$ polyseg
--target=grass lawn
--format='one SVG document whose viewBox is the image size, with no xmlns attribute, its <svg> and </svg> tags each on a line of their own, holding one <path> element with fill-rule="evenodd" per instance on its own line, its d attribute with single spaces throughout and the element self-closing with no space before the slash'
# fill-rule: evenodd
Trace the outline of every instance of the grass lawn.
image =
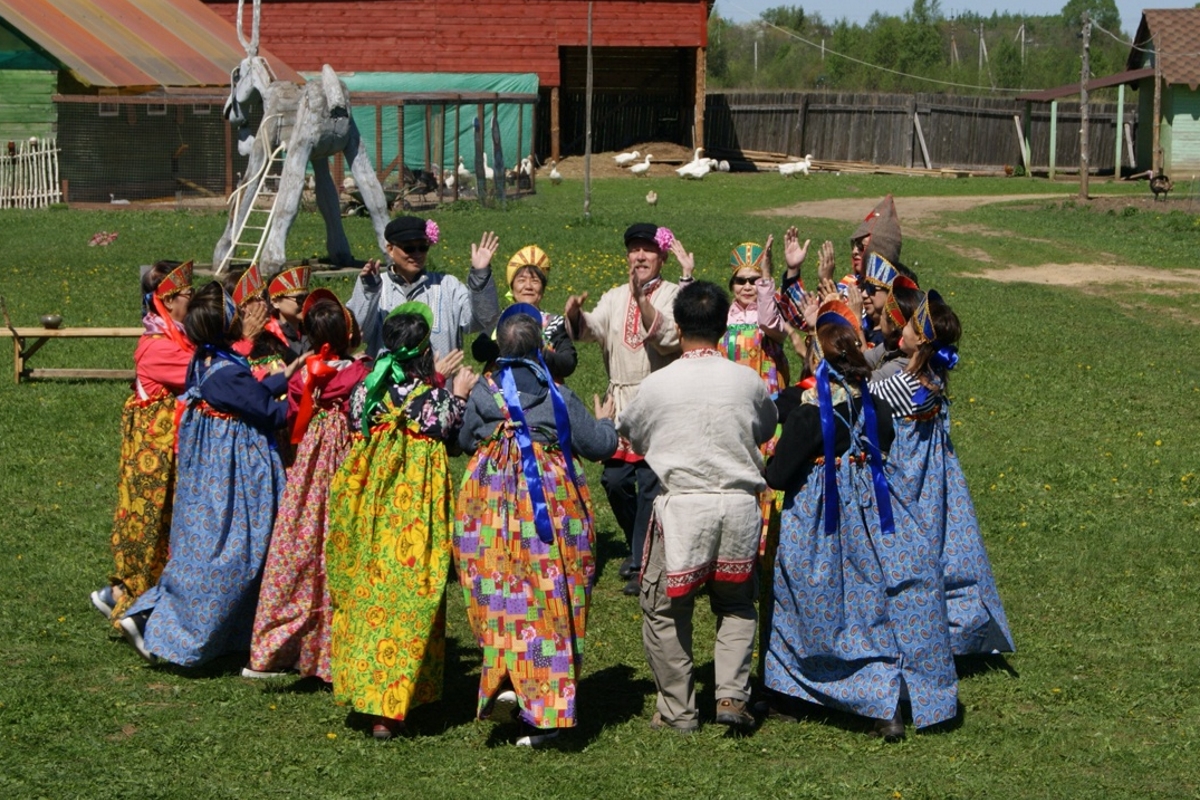
<svg viewBox="0 0 1200 800">
<path fill-rule="evenodd" d="M 669 226 L 697 254 L 699 276 L 725 281 L 728 250 L 741 241 L 781 235 L 789 219 L 752 213 L 808 200 L 860 197 L 864 215 L 885 192 L 894 192 L 903 226 L 906 196 L 1047 193 L 1046 199 L 950 210 L 905 227 L 904 260 L 944 294 L 963 320 L 962 362 L 951 378 L 954 433 L 1019 651 L 1005 660 L 962 663 L 959 724 L 886 746 L 840 716 L 767 723 L 750 737 L 730 737 L 716 724 L 687 739 L 648 730 L 654 686 L 642 652 L 637 601 L 622 596 L 615 567 L 620 535 L 590 469 L 603 557 L 609 558 L 594 595 L 580 696 L 580 726 L 560 749 L 531 753 L 508 746 L 508 732 L 472 720 L 479 662 L 456 585 L 449 587 L 449 647 L 444 701 L 413 713 L 414 734 L 382 745 L 346 725 L 346 711 L 307 681 L 250 682 L 235 677 L 245 661 L 235 657 L 195 672 L 148 667 L 102 623 L 86 596 L 105 581 L 119 442 L 119 412 L 129 388 L 116 382 L 0 382 L 0 583 L 10 591 L 0 610 L 3 674 L 0 684 L 0 797 L 33 797 L 797 797 L 891 798 L 1197 796 L 1200 788 L 1195 752 L 1200 740 L 1200 496 L 1195 440 L 1200 410 L 1200 283 L 1190 271 L 1200 246 L 1200 219 L 1180 184 L 1174 202 L 1133 211 L 1071 202 L 1073 184 L 820 175 L 791 182 L 769 175 L 715 174 L 695 185 L 661 179 L 595 181 L 592 220 L 582 219 L 582 187 L 569 181 L 501 211 L 465 205 L 434 212 L 444 238 L 431 254 L 432 267 L 464 275 L 471 243 L 486 229 L 498 231 L 503 259 L 526 243 L 540 243 L 553 260 L 547 308 L 560 308 L 569 292 L 599 293 L 623 280 L 621 231 L 641 218 Z M 137 325 L 137 265 L 165 257 L 209 259 L 224 217 L 191 211 L 1 211 L 0 289 L 15 325 L 34 326 L 40 313 L 61 312 L 67 325 Z M 1082 288 L 984 279 L 984 269 L 1095 263 L 1144 268 L 1137 279 Z M 132 342 L 52 341 L 33 361 L 40 366 L 127 366 Z M 696 627 L 701 714 L 712 715 L 711 617 L 704 608 Z M 305 215 L 293 228 L 288 250 L 295 258 L 323 253 L 323 230 L 316 215 Z M 834 240 L 844 260 L 854 222 L 796 218 L 805 238 Z M 605 385 L 598 350 L 585 344 L 573 388 L 586 397 Z M 374 249 L 369 220 L 351 218 L 346 225 L 358 255 Z M 1146 185 L 1096 183 L 1093 193 L 1141 198 Z M 348 297 L 354 275 L 318 280 Z M 86 246 L 99 229 L 120 232 L 109 247 Z M 660 197 L 653 210 L 642 197 L 652 187 Z"/>
</svg>

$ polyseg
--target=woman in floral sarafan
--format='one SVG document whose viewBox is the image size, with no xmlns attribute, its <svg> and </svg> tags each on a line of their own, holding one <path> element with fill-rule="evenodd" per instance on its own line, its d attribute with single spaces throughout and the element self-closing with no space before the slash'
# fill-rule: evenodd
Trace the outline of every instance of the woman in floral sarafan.
<svg viewBox="0 0 1200 800">
<path fill-rule="evenodd" d="M 353 316 L 329 289 L 319 288 L 309 296 L 302 310 L 306 339 L 315 351 L 289 381 L 288 398 L 292 442 L 296 447 L 296 457 L 288 475 L 267 558 L 254 628 L 249 666 L 241 674 L 248 678 L 272 677 L 294 669 L 301 677 L 316 676 L 330 682 L 329 634 L 331 617 L 324 558 L 329 492 L 333 477 L 350 450 L 349 397 L 370 371 L 370 362 L 349 355 L 361 342 Z"/>
<path fill-rule="evenodd" d="M 469 399 L 460 445 L 474 455 L 467 467 L 457 504 L 453 548 L 471 625 L 483 654 L 477 715 L 504 723 L 519 711 L 518 746 L 540 747 L 576 724 L 576 694 L 591 591 L 595 576 L 593 514 L 581 463 L 574 456 L 595 460 L 610 457 L 618 445 L 611 398 L 602 408 L 595 397 L 596 419 L 569 388 L 557 386 L 541 353 L 543 343 L 542 314 L 534 305 L 518 303 L 505 310 L 495 336 L 499 354 L 493 371 L 477 384 Z"/>
<path fill-rule="evenodd" d="M 111 538 L 114 568 L 108 585 L 91 593 L 92 604 L 119 629 L 119 621 L 135 600 L 157 582 L 167 559 L 175 476 L 176 397 L 184 392 L 188 366 L 195 348 L 182 328 L 192 294 L 192 262 L 160 261 L 150 267 L 142 277 L 144 332 L 133 355 L 136 369 L 133 395 L 126 401 L 122 414 L 123 437 L 117 501 Z"/>
<path fill-rule="evenodd" d="M 383 349 L 366 380 L 351 394 L 350 423 L 359 432 L 331 484 L 326 554 L 327 577 L 332 605 L 331 669 L 335 699 L 369 718 L 374 738 L 388 739 L 400 731 L 411 708 L 441 698 L 445 649 L 444 589 L 449 566 L 452 492 L 446 443 L 456 443 L 466 402 L 477 376 L 463 368 L 454 375 L 452 389 L 444 388 L 429 345 L 433 314 L 423 303 L 409 302 L 392 309 L 382 325 Z"/>
</svg>

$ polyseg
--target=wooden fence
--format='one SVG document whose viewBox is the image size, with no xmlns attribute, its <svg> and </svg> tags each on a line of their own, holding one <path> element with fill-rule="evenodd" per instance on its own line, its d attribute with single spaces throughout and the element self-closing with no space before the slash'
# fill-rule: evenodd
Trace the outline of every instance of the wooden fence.
<svg viewBox="0 0 1200 800">
<path fill-rule="evenodd" d="M 5 152 L 0 152 L 0 208 L 40 208 L 62 201 L 59 180 L 58 148 L 54 138 L 32 138 L 16 142 L 9 142 Z"/>
<path fill-rule="evenodd" d="M 905 95 L 856 93 L 730 92 L 706 95 L 705 148 L 718 150 L 779 152 L 799 156 L 810 153 L 818 160 L 861 161 L 891 166 L 966 169 L 1001 169 L 1023 163 L 1016 117 L 1024 122 L 1028 112 L 1031 163 L 1036 170 L 1049 166 L 1050 112 L 1049 104 L 1027 104 L 1010 98 L 962 97 L 928 94 Z M 1115 163 L 1116 103 L 1092 103 L 1090 110 L 1090 163 L 1093 170 L 1112 171 Z M 1061 168 L 1078 164 L 1081 116 L 1078 103 L 1059 103 L 1055 161 Z M 1136 136 L 1137 106 L 1127 104 L 1123 119 Z M 1122 156 L 1123 167 L 1130 167 L 1128 154 Z"/>
</svg>

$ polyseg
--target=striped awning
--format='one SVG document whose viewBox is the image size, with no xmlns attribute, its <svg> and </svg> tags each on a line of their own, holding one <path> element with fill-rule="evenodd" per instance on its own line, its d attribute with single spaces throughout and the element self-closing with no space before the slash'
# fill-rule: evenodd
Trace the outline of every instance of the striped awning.
<svg viewBox="0 0 1200 800">
<path fill-rule="evenodd" d="M 100 87 L 139 88 L 229 86 L 231 69 L 246 55 L 234 28 L 199 0 L 0 0 L 0 18 L 58 61 L 83 84 Z M 279 79 L 303 83 L 303 77 L 261 47 L 260 55 L 264 56 Z"/>
</svg>

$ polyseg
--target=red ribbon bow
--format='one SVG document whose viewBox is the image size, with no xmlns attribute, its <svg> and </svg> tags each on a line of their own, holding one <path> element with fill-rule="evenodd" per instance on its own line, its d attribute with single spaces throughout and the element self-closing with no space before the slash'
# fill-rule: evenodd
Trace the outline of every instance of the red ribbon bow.
<svg viewBox="0 0 1200 800">
<path fill-rule="evenodd" d="M 314 413 L 315 403 L 314 393 L 324 389 L 339 371 L 331 362 L 336 360 L 336 355 L 328 343 L 322 345 L 319 353 L 307 357 L 305 363 L 306 374 L 300 406 L 292 428 L 291 443 L 297 445 L 302 441 Z"/>
</svg>

